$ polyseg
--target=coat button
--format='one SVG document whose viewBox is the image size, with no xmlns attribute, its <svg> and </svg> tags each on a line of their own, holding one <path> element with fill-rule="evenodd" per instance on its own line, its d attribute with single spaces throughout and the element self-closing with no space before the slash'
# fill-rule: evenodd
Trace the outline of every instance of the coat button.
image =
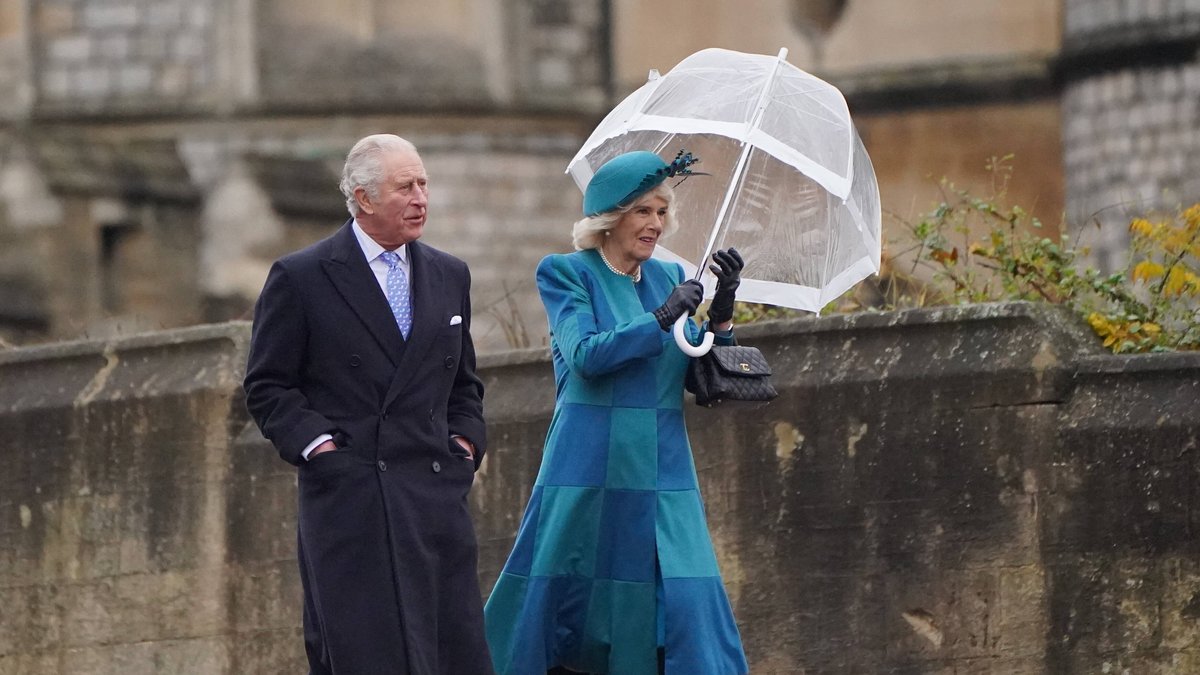
<svg viewBox="0 0 1200 675">
<path fill-rule="evenodd" d="M 441 471 L 441 467 L 440 462 L 436 461 L 434 461 L 431 466 L 432 470 L 434 473 L 438 473 Z"/>
<path fill-rule="evenodd" d="M 432 409 L 430 409 L 429 413 L 429 417 L 430 421 L 433 421 L 434 419 L 434 410 Z"/>
<path fill-rule="evenodd" d="M 450 356 L 447 356 L 444 361 L 444 364 L 447 369 L 452 368 L 454 364 L 454 358 Z"/>
<path fill-rule="evenodd" d="M 380 459 L 377 463 L 378 467 L 381 472 L 386 472 L 387 470 L 387 466 L 385 461 L 381 460 Z"/>
<path fill-rule="evenodd" d="M 350 365 L 353 367 L 358 367 L 361 363 L 360 356 L 356 354 L 351 356 L 350 361 Z"/>
</svg>

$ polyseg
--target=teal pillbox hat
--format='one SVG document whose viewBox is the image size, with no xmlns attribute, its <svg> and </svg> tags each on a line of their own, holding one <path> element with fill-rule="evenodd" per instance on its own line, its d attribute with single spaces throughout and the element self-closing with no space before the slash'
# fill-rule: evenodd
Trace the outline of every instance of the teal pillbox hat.
<svg viewBox="0 0 1200 675">
<path fill-rule="evenodd" d="M 583 211 L 585 216 L 593 216 L 626 205 L 663 182 L 667 176 L 666 170 L 668 166 L 657 154 L 647 151 L 636 151 L 619 155 L 605 163 L 598 169 L 589 182 L 584 194 Z"/>
<path fill-rule="evenodd" d="M 592 177 L 585 191 L 583 202 L 583 214 L 589 217 L 627 205 L 643 194 L 655 188 L 669 177 L 680 175 L 693 175 L 688 167 L 700 160 L 681 150 L 669 165 L 656 154 L 648 151 L 636 151 L 619 155 L 603 164 Z"/>
</svg>

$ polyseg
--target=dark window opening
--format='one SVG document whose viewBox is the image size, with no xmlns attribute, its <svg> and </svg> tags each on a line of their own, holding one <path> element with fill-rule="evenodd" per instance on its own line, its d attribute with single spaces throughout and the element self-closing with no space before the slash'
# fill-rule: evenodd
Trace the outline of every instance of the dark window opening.
<svg viewBox="0 0 1200 675">
<path fill-rule="evenodd" d="M 116 223 L 101 226 L 99 230 L 100 242 L 100 298 L 103 311 L 110 313 L 118 313 L 124 309 L 125 299 L 121 288 L 120 251 L 123 242 L 134 228 L 128 223 Z"/>
</svg>

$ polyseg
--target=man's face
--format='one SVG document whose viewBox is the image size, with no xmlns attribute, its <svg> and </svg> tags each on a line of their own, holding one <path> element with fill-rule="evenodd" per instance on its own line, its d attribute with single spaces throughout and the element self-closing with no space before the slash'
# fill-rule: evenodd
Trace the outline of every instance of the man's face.
<svg viewBox="0 0 1200 675">
<path fill-rule="evenodd" d="M 416 153 L 404 150 L 391 151 L 382 158 L 383 177 L 378 187 L 378 194 L 373 196 L 365 189 L 360 187 L 354 193 L 360 209 L 357 219 L 364 232 L 386 249 L 390 250 L 421 237 L 427 216 L 428 196 L 428 181 L 424 166 Z"/>
</svg>

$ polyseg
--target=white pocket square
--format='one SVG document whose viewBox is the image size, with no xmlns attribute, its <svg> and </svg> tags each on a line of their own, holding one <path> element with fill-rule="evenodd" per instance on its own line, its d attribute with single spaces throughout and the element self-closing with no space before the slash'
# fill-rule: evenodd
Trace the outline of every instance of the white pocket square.
<svg viewBox="0 0 1200 675">
<path fill-rule="evenodd" d="M 458 325 L 462 323 L 462 317 L 459 315 L 455 315 L 451 317 L 449 324 L 451 326 Z"/>
</svg>

